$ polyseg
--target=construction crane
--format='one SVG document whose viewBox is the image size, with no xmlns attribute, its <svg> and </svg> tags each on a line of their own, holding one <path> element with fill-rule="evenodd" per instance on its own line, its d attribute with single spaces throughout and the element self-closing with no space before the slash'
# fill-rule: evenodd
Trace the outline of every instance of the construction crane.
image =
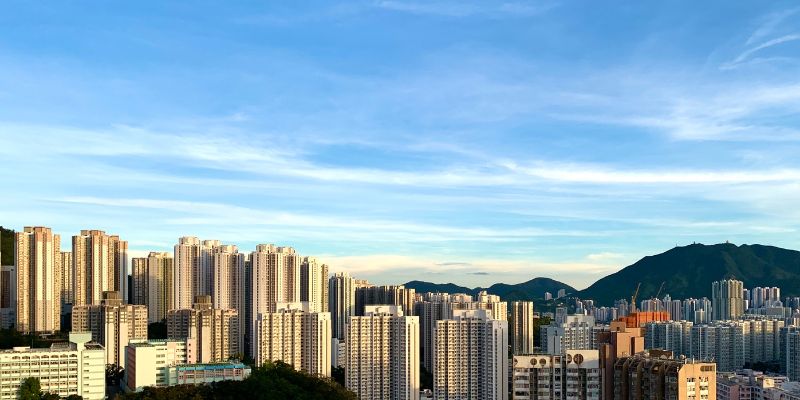
<svg viewBox="0 0 800 400">
<path fill-rule="evenodd" d="M 659 297 L 659 296 L 663 289 L 665 284 L 665 281 L 663 281 L 655 297 L 653 298 L 658 299 Z"/>
<path fill-rule="evenodd" d="M 631 312 L 634 312 L 636 309 L 636 304 L 635 302 L 638 295 L 641 284 L 641 282 L 639 282 L 635 291 L 631 297 Z"/>
</svg>

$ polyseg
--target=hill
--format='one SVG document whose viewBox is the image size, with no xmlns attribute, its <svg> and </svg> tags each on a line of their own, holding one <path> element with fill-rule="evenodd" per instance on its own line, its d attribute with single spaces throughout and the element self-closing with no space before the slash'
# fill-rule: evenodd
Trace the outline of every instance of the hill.
<svg viewBox="0 0 800 400">
<path fill-rule="evenodd" d="M 612 305 L 615 299 L 629 299 L 639 281 L 641 286 L 637 301 L 655 296 L 662 282 L 664 286 L 661 296 L 668 294 L 675 299 L 711 297 L 711 282 L 721 279 L 733 277 L 744 282 L 745 288 L 761 286 L 779 286 L 782 290 L 781 296 L 800 296 L 800 252 L 771 246 L 757 245 L 737 245 L 725 243 L 712 245 L 695 244 L 671 249 L 661 254 L 645 257 L 635 263 L 599 280 L 586 289 L 579 292 L 575 295 L 584 299 L 594 299 L 597 305 Z"/>
<path fill-rule="evenodd" d="M 574 288 L 561 282 L 548 278 L 539 277 L 519 284 L 508 284 L 500 283 L 494 284 L 486 288 L 477 287 L 472 289 L 450 283 L 444 284 L 439 284 L 422 281 L 412 281 L 405 284 L 406 287 L 415 289 L 418 293 L 431 292 L 462 293 L 466 293 L 475 296 L 479 292 L 483 290 L 490 294 L 498 295 L 505 301 L 530 301 L 542 299 L 545 292 L 550 292 L 555 295 L 560 289 L 565 289 L 567 293 L 573 293 L 577 291 Z"/>
</svg>

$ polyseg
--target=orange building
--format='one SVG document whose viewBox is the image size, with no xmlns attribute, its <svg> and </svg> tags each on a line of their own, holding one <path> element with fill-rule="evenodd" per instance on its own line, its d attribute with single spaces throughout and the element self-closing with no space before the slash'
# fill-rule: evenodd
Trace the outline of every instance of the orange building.
<svg viewBox="0 0 800 400">
<path fill-rule="evenodd" d="M 665 311 L 658 311 L 656 312 L 635 312 L 623 317 L 618 318 L 615 322 L 624 322 L 627 328 L 638 328 L 643 327 L 647 322 L 664 321 L 670 321 L 670 314 Z"/>
</svg>

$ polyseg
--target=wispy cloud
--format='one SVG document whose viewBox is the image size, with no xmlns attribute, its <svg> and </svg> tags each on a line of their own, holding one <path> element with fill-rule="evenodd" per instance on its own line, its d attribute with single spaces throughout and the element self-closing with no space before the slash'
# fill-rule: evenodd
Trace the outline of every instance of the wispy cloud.
<svg viewBox="0 0 800 400">
<path fill-rule="evenodd" d="M 446 17 L 462 17 L 477 16 L 486 18 L 507 17 L 528 17 L 540 15 L 556 5 L 556 1 L 542 0 L 534 2 L 523 2 L 513 1 L 498 2 L 458 1 L 437 0 L 427 1 L 383 0 L 372 2 L 374 7 L 393 11 L 424 15 L 430 15 Z"/>
</svg>

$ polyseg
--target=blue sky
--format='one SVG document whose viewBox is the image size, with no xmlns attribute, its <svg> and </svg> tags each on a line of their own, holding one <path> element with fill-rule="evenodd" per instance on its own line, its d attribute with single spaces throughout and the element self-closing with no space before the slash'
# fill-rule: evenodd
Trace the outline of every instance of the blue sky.
<svg viewBox="0 0 800 400">
<path fill-rule="evenodd" d="M 640 258 L 691 242 L 763 243 L 799 249 L 800 197 L 800 7 L 794 2 L 740 2 L 386 1 L 340 2 L 130 2 L 3 2 L 0 12 L 0 155 L 3 159 L 0 224 L 7 226 L 46 225 L 68 237 L 81 229 L 96 228 L 121 235 L 136 253 L 169 249 L 182 234 L 219 239 L 251 252 L 257 242 L 292 245 L 302 253 L 319 256 L 333 267 L 382 284 L 418 279 L 478 286 L 548 276 L 581 287 Z"/>
</svg>

